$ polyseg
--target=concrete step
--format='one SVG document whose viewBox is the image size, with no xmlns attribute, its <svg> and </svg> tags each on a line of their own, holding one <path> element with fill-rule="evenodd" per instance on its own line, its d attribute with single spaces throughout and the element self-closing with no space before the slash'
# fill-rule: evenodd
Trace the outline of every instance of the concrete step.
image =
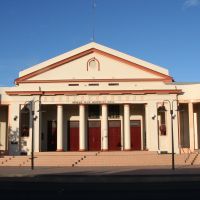
<svg viewBox="0 0 200 200">
<path fill-rule="evenodd" d="M 112 156 L 117 155 L 155 155 L 159 154 L 155 151 L 100 151 L 99 154 L 102 155 L 114 155 Z"/>
<path fill-rule="evenodd" d="M 73 156 L 77 156 L 88 155 L 94 155 L 98 153 L 98 151 L 79 151 L 81 152 L 73 151 L 70 151 L 66 152 L 38 152 L 33 154 L 36 156 L 63 156 L 67 155 L 65 156 L 71 156 L 69 155 Z"/>
<path fill-rule="evenodd" d="M 172 158 L 171 154 L 165 154 L 161 155 L 154 152 L 143 152 L 138 152 L 81 152 L 43 152 L 35 154 L 34 162 L 36 166 L 72 166 L 73 164 L 76 166 L 145 166 L 166 165 L 171 165 L 171 158 Z M 30 156 L 6 156 L 0 159 L 0 166 L 30 166 L 31 163 Z M 196 153 L 189 155 L 189 157 L 185 154 L 175 155 L 175 165 L 190 165 L 192 161 L 195 157 Z M 200 156 L 198 156 L 195 161 L 194 165 L 199 164 L 200 162 Z"/>
</svg>

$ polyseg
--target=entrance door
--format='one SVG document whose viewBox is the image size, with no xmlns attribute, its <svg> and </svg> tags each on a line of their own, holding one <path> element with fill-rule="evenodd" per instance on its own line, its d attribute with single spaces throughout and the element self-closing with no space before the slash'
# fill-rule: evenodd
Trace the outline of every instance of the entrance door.
<svg viewBox="0 0 200 200">
<path fill-rule="evenodd" d="M 79 121 L 69 121 L 68 124 L 68 131 L 69 135 L 68 133 L 69 138 L 68 139 L 68 143 L 69 151 L 79 151 Z"/>
<path fill-rule="evenodd" d="M 47 134 L 47 151 L 56 151 L 57 149 L 57 122 L 55 121 L 48 121 L 47 128 L 48 133 Z"/>
<path fill-rule="evenodd" d="M 121 121 L 119 120 L 113 120 L 108 122 L 109 127 L 108 136 L 108 149 L 111 150 L 121 150 Z"/>
<path fill-rule="evenodd" d="M 131 137 L 131 149 L 134 150 L 141 150 L 141 124 L 140 120 L 132 120 L 130 121 Z"/>
<path fill-rule="evenodd" d="M 97 151 L 101 150 L 101 122 L 99 121 L 88 121 L 88 150 L 91 151 Z"/>
</svg>

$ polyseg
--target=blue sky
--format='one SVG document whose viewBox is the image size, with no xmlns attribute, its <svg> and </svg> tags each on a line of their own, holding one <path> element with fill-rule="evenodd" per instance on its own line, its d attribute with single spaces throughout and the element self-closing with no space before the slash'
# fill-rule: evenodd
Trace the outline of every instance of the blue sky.
<svg viewBox="0 0 200 200">
<path fill-rule="evenodd" d="M 96 0 L 95 29 L 95 41 L 99 43 L 158 65 L 168 68 L 175 80 L 181 82 L 200 82 L 200 0 Z M 8 86 L 13 85 L 14 79 L 18 77 L 18 72 L 26 68 L 90 42 L 92 37 L 92 26 L 93 22 L 92 13 L 92 0 L 0 0 L 0 86 Z"/>
</svg>

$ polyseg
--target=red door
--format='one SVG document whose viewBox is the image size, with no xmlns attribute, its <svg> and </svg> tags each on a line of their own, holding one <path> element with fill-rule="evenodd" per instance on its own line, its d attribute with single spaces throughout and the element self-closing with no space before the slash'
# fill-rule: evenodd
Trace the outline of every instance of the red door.
<svg viewBox="0 0 200 200">
<path fill-rule="evenodd" d="M 101 122 L 99 121 L 88 121 L 88 150 L 91 151 L 97 151 L 101 150 Z"/>
<path fill-rule="evenodd" d="M 68 140 L 68 145 L 69 151 L 79 151 L 79 121 L 69 121 L 68 124 L 68 134 L 69 132 L 68 137 L 69 135 Z"/>
<path fill-rule="evenodd" d="M 56 151 L 57 149 L 57 125 L 56 121 L 48 121 L 47 128 L 48 133 L 47 134 L 47 151 Z"/>
<path fill-rule="evenodd" d="M 109 124 L 108 139 L 108 149 L 111 150 L 121 150 L 121 121 L 119 120 L 111 120 L 113 121 L 109 121 L 108 126 Z"/>
<path fill-rule="evenodd" d="M 141 125 L 140 120 L 132 120 L 130 121 L 131 137 L 131 149 L 134 150 L 141 150 Z"/>
</svg>

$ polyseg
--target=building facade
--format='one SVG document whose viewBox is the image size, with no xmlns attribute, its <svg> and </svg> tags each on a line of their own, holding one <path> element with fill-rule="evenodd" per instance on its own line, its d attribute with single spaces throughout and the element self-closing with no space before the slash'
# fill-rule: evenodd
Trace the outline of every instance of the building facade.
<svg viewBox="0 0 200 200">
<path fill-rule="evenodd" d="M 199 149 L 200 141 L 200 92 L 200 84 L 178 83 L 174 82 L 167 69 L 152 64 L 98 44 L 93 42 L 81 47 L 46 61 L 20 72 L 19 77 L 15 81 L 15 86 L 11 87 L 4 87 L 0 88 L 0 149 L 2 153 L 11 155 L 30 154 L 32 149 L 32 143 L 34 148 L 34 152 L 51 151 L 155 151 L 161 153 L 172 153 L 172 128 L 173 132 L 174 151 L 178 154 Z M 173 114 L 169 112 L 173 109 Z"/>
</svg>

